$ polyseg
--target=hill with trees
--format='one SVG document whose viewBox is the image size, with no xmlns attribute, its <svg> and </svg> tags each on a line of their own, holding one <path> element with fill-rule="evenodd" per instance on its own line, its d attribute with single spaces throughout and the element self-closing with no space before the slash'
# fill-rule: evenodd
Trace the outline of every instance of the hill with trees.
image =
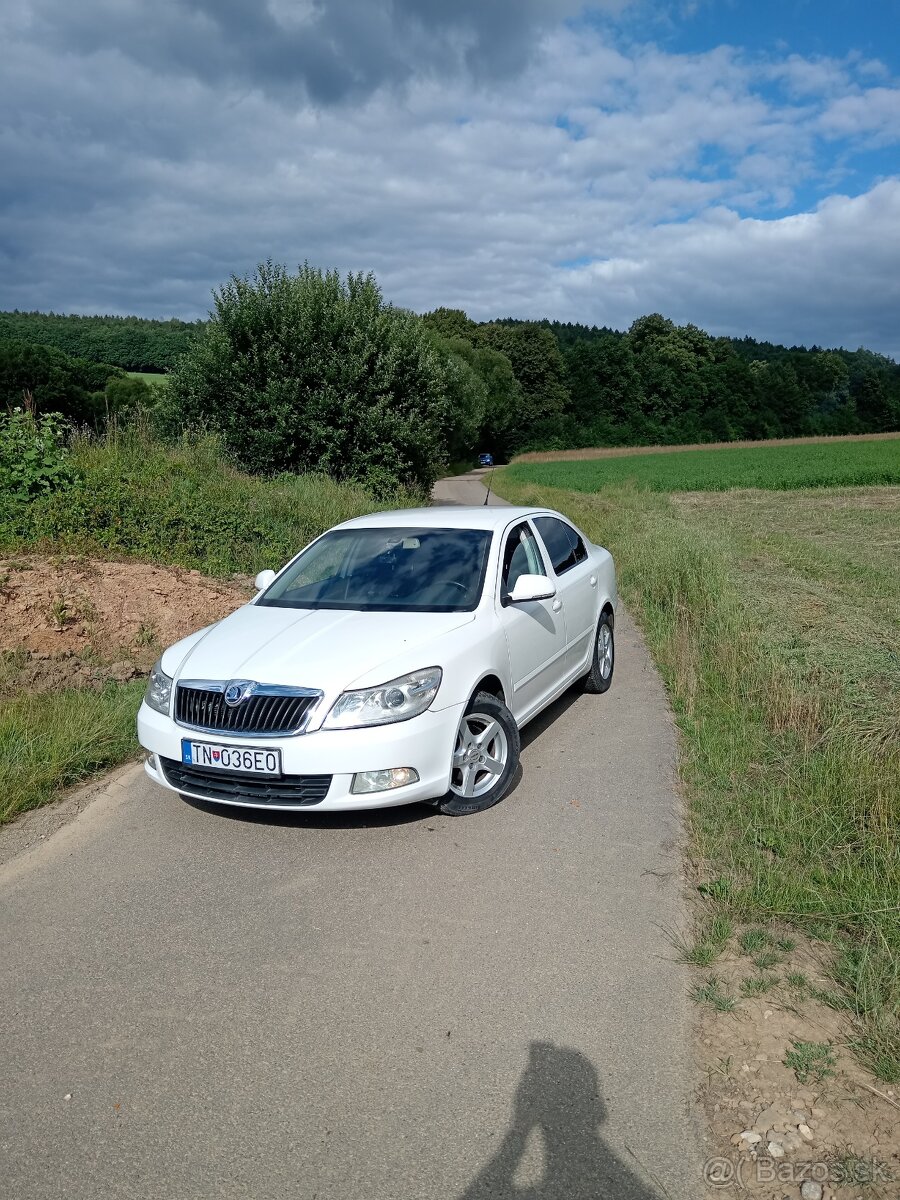
<svg viewBox="0 0 900 1200">
<path fill-rule="evenodd" d="M 185 351 L 205 322 L 188 323 L 177 320 L 155 320 L 135 317 L 62 315 L 50 313 L 12 311 L 0 313 L 0 340 L 16 339 L 55 348 L 75 357 L 95 362 L 111 363 L 127 371 L 161 373 L 173 368 L 179 355 Z"/>
</svg>

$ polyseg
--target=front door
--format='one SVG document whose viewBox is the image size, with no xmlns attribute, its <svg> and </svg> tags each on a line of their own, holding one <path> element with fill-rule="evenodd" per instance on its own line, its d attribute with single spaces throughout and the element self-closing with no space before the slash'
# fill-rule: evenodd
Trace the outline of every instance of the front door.
<svg viewBox="0 0 900 1200">
<path fill-rule="evenodd" d="M 566 628 L 564 607 L 560 597 L 512 605 L 507 597 L 521 574 L 547 574 L 535 535 L 527 522 L 523 522 L 508 532 L 501 561 L 501 577 L 498 595 L 499 610 L 508 649 L 513 692 L 509 706 L 518 721 L 527 720 L 561 684 L 566 671 Z"/>
</svg>

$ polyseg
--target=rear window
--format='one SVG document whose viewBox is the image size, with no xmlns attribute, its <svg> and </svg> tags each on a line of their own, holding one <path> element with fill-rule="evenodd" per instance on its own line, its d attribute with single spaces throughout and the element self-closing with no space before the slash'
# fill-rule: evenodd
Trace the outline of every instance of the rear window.
<svg viewBox="0 0 900 1200">
<path fill-rule="evenodd" d="M 551 517 L 535 517 L 534 523 L 547 549 L 555 574 L 560 575 L 587 558 L 587 551 L 583 540 L 574 529 L 559 519 Z"/>
</svg>

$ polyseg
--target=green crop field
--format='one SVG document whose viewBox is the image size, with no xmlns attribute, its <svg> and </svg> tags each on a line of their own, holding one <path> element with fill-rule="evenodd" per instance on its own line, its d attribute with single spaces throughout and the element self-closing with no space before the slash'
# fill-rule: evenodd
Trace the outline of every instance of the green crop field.
<svg viewBox="0 0 900 1200">
<path fill-rule="evenodd" d="M 900 440 L 866 440 L 682 451 L 663 454 L 639 454 L 599 459 L 514 463 L 505 470 L 508 479 L 518 485 L 530 483 L 582 492 L 594 492 L 604 487 L 629 482 L 660 492 L 687 491 L 722 491 L 737 488 L 785 489 L 900 484 Z"/>
<path fill-rule="evenodd" d="M 671 495 L 630 485 L 640 458 L 513 465 L 494 474 L 493 489 L 511 502 L 561 509 L 615 555 L 622 597 L 640 626 L 663 675 L 681 733 L 680 766 L 702 906 L 697 942 L 711 957 L 717 946 L 702 931 L 750 922 L 795 925 L 814 939 L 833 978 L 833 1002 L 849 1011 L 848 1042 L 881 1079 L 900 1082 L 900 510 L 900 486 L 783 489 L 823 459 L 805 452 L 826 450 L 828 469 L 854 479 L 865 469 L 898 477 L 897 442 L 761 449 L 748 459 L 769 490 L 725 491 L 751 479 L 744 451 L 657 455 L 642 471 L 664 472 Z M 620 482 L 602 487 L 609 467 Z"/>
<path fill-rule="evenodd" d="M 167 386 L 169 376 L 165 373 L 129 371 L 127 373 L 129 377 L 142 379 L 150 386 Z"/>
</svg>

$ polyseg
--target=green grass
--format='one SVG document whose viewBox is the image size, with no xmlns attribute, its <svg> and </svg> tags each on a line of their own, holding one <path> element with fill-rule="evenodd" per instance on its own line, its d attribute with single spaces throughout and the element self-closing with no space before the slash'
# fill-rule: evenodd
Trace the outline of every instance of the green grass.
<svg viewBox="0 0 900 1200">
<path fill-rule="evenodd" d="M 505 472 L 510 484 L 521 485 L 531 484 L 591 493 L 610 486 L 631 482 L 658 492 L 689 491 L 723 491 L 737 488 L 790 489 L 800 488 L 900 484 L 900 444 L 891 440 L 865 440 L 849 442 L 682 451 L 664 454 L 645 454 L 601 459 L 512 464 Z"/>
<path fill-rule="evenodd" d="M 750 977 L 744 980 L 741 984 L 741 991 L 743 996 L 751 998 L 766 994 L 779 983 L 779 977 L 775 975 L 760 974 L 754 977 Z"/>
<path fill-rule="evenodd" d="M 169 377 L 167 373 L 131 371 L 125 372 L 129 377 L 143 379 L 149 386 L 156 386 L 167 387 Z"/>
<path fill-rule="evenodd" d="M 198 569 L 209 574 L 255 573 L 264 568 L 278 568 L 315 536 L 338 522 L 379 509 L 408 506 L 421 498 L 402 491 L 379 499 L 361 485 L 340 484 L 323 475 L 281 476 L 271 480 L 247 475 L 229 464 L 214 437 L 191 438 L 172 448 L 134 433 L 99 441 L 85 440 L 75 444 L 71 458 L 81 480 L 77 486 L 35 499 L 27 506 L 0 507 L 0 552 L 32 548 L 134 558 Z"/>
<path fill-rule="evenodd" d="M 731 921 L 723 913 L 714 913 L 711 918 L 700 925 L 694 938 L 689 940 L 679 937 L 674 939 L 679 961 L 699 966 L 707 966 L 722 954 L 734 932 Z"/>
<path fill-rule="evenodd" d="M 134 721 L 144 688 L 142 680 L 122 685 L 109 685 L 101 691 L 78 690 L 36 695 L 21 694 L 0 703 L 0 823 L 53 799 L 60 789 L 82 781 L 98 770 L 122 763 L 138 753 Z"/>
<path fill-rule="evenodd" d="M 710 976 L 705 983 L 696 985 L 691 994 L 695 1002 L 709 1004 L 716 1012 L 732 1012 L 736 1006 L 735 1000 L 724 992 L 721 982 L 714 976 Z"/>
<path fill-rule="evenodd" d="M 888 488 L 665 495 L 624 485 L 591 495 L 521 483 L 517 466 L 496 472 L 494 490 L 511 501 L 560 508 L 615 554 L 623 599 L 638 620 L 664 677 L 682 737 L 680 761 L 695 852 L 705 869 L 699 888 L 709 904 L 738 924 L 779 925 L 779 935 L 758 945 L 752 934 L 746 952 L 762 956 L 781 951 L 781 929 L 788 923 L 830 944 L 835 1000 L 844 999 L 856 1027 L 855 1046 L 863 1061 L 885 1080 L 900 1080 L 900 724 L 900 538 L 900 490 Z"/>
<path fill-rule="evenodd" d="M 794 1070 L 796 1078 L 802 1085 L 810 1080 L 821 1082 L 826 1078 L 834 1075 L 835 1059 L 830 1044 L 801 1041 L 792 1039 L 792 1050 L 785 1055 L 784 1064 Z"/>
</svg>

